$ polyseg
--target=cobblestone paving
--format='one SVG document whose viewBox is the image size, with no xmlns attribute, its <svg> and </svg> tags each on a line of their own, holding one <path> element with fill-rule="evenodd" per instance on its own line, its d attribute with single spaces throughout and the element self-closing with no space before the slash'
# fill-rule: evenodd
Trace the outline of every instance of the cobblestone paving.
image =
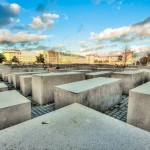
<svg viewBox="0 0 150 150">
<path fill-rule="evenodd" d="M 125 95 L 122 96 L 122 100 L 121 102 L 110 109 L 104 112 L 104 114 L 105 114 L 112 117 L 122 121 L 125 122 L 126 122 L 127 114 L 128 99 L 129 98 Z M 32 102 L 32 97 L 30 96 L 26 98 L 28 98 L 31 102 L 32 110 L 32 118 L 34 118 L 45 114 L 51 112 L 55 110 L 55 105 L 54 103 L 50 104 L 49 104 L 42 106 L 37 103 L 33 101 Z M 7 83 L 4 83 L 8 85 L 9 90 L 14 90 L 13 86 Z M 17 91 L 21 93 L 19 90 Z"/>
<path fill-rule="evenodd" d="M 104 111 L 105 114 L 115 118 L 124 122 L 126 122 L 127 117 L 127 113 L 128 101 L 128 97 L 125 95 L 122 96 L 122 101 L 118 104 L 113 107 L 105 112 Z"/>
</svg>

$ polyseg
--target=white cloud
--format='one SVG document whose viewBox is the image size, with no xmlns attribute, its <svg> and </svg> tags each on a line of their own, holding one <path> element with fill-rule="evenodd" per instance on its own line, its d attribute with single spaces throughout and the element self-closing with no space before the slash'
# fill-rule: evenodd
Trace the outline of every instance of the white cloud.
<svg viewBox="0 0 150 150">
<path fill-rule="evenodd" d="M 38 16 L 34 18 L 33 19 L 32 23 L 28 25 L 32 28 L 35 29 L 43 29 L 44 27 L 44 29 L 53 27 L 53 26 L 55 23 L 54 19 L 55 19 L 59 18 L 59 15 L 57 14 L 44 13 L 42 16 Z"/>
<path fill-rule="evenodd" d="M 139 23 L 133 25 L 121 27 L 120 28 L 116 28 L 112 29 L 113 28 L 108 28 L 98 34 L 93 32 L 90 33 L 90 40 L 93 40 L 97 42 L 108 40 L 113 41 L 114 39 L 114 41 L 118 40 L 119 42 L 119 40 L 124 42 L 124 41 L 128 42 L 132 41 L 136 38 L 145 38 L 150 37 L 150 18 L 148 18 L 143 21 Z"/>
<path fill-rule="evenodd" d="M 12 12 L 16 15 L 18 15 L 20 10 L 20 6 L 18 4 L 14 3 L 12 4 L 10 4 L 10 10 L 12 10 Z"/>
<path fill-rule="evenodd" d="M 108 46 L 104 44 L 99 44 L 101 45 L 88 46 L 90 47 L 82 48 L 81 47 L 80 52 L 85 52 L 96 51 L 100 49 L 102 49 Z"/>
<path fill-rule="evenodd" d="M 142 45 L 140 46 L 134 45 L 130 47 L 130 50 L 134 52 L 135 53 L 146 53 L 150 52 L 150 46 L 148 45 Z"/>
<path fill-rule="evenodd" d="M 18 4 L 14 3 L 12 4 L 0 4 L 0 27 L 3 26 L 5 26 L 14 22 L 14 18 L 15 18 L 19 15 L 20 9 L 21 8 Z"/>
<path fill-rule="evenodd" d="M 0 44 L 16 43 L 30 42 L 34 42 L 43 40 L 47 38 L 48 37 L 44 35 L 30 34 L 26 32 L 19 32 L 15 34 L 12 33 L 8 30 L 0 30 Z"/>
</svg>

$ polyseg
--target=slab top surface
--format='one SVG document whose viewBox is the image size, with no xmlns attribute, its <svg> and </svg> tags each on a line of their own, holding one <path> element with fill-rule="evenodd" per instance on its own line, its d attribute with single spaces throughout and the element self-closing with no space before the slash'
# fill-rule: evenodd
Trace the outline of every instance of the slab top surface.
<svg viewBox="0 0 150 150">
<path fill-rule="evenodd" d="M 33 76 L 31 75 L 25 75 L 21 76 L 21 78 L 31 78 Z"/>
<path fill-rule="evenodd" d="M 15 75 L 20 75 L 25 74 L 29 74 L 31 72 L 16 72 L 12 74 Z"/>
<path fill-rule="evenodd" d="M 0 110 L 2 108 L 9 107 L 15 105 L 17 105 L 25 103 L 30 102 L 28 99 L 23 96 L 18 92 L 14 90 L 10 90 L 12 91 L 8 91 L 0 92 Z"/>
<path fill-rule="evenodd" d="M 33 76 L 54 76 L 67 75 L 80 74 L 82 73 L 76 72 L 58 72 L 54 73 L 56 72 L 51 72 L 51 73 L 37 74 Z"/>
<path fill-rule="evenodd" d="M 47 114 L 25 122 L 9 128 L 0 131 L 0 149 L 3 150 L 9 149 L 16 150 L 28 150 L 26 149 L 37 150 L 71 150 L 69 149 L 76 150 L 122 150 L 120 149 L 129 150 L 150 150 L 150 133 L 127 124 L 120 121 L 112 118 L 101 113 L 86 107 L 79 104 L 73 104 L 68 106 Z M 47 124 L 42 124 L 42 122 L 47 122 Z"/>
<path fill-rule="evenodd" d="M 86 75 L 99 75 L 104 74 L 111 73 L 111 71 L 100 71 L 102 72 L 98 72 L 86 73 Z"/>
<path fill-rule="evenodd" d="M 136 70 L 138 71 L 128 71 L 116 72 L 112 73 L 115 74 L 123 74 L 121 75 L 126 74 L 131 75 L 141 73 L 145 71 L 140 71 Z"/>
<path fill-rule="evenodd" d="M 111 69 L 115 70 L 116 69 L 121 69 L 119 68 L 94 68 L 96 69 L 100 69 L 98 70 L 105 69 Z"/>
<path fill-rule="evenodd" d="M 86 80 L 80 81 L 75 82 L 61 85 L 55 86 L 55 87 L 59 88 L 75 93 L 79 93 L 93 88 L 108 84 L 113 82 L 120 81 L 120 79 L 111 78 L 99 77 L 100 78 L 95 78 Z"/>
<path fill-rule="evenodd" d="M 3 84 L 5 83 L 0 83 L 0 88 L 7 88 L 7 85 Z"/>
<path fill-rule="evenodd" d="M 150 95 L 150 82 L 148 82 L 146 83 L 131 90 L 133 92 L 142 93 L 143 94 Z"/>
</svg>

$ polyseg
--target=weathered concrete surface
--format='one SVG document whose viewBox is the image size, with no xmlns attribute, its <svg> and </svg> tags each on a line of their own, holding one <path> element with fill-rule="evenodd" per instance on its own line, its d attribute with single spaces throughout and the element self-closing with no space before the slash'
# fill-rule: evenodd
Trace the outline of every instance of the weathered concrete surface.
<svg viewBox="0 0 150 150">
<path fill-rule="evenodd" d="M 114 72 L 118 71 L 119 72 L 124 70 L 124 68 L 94 68 L 91 70 L 100 71 L 110 71 Z"/>
<path fill-rule="evenodd" d="M 15 69 L 13 69 L 7 68 L 3 70 L 2 73 L 2 78 L 4 81 L 4 76 L 7 75 L 18 72 L 22 72 L 22 69 L 21 68 Z"/>
<path fill-rule="evenodd" d="M 144 72 L 140 71 L 125 71 L 121 72 L 116 72 L 112 73 L 112 76 L 110 77 L 114 78 L 118 78 L 122 79 L 122 82 L 123 94 L 127 94 L 128 95 L 130 90 L 142 84 L 143 84 L 144 80 Z"/>
<path fill-rule="evenodd" d="M 150 82 L 149 82 L 131 90 L 129 96 L 128 110 L 127 121 L 128 123 L 140 128 L 141 128 L 145 130 L 150 131 Z"/>
<path fill-rule="evenodd" d="M 84 80 L 85 79 L 85 75 L 81 73 L 75 72 L 67 72 L 63 73 L 52 73 L 40 74 L 32 75 L 32 95 L 33 101 L 34 101 L 42 105 L 45 104 L 49 103 L 54 101 L 54 86 L 72 82 Z"/>
<path fill-rule="evenodd" d="M 125 68 L 124 71 L 135 71 L 139 70 L 139 68 Z"/>
<path fill-rule="evenodd" d="M 91 70 L 71 70 L 69 71 L 75 72 L 88 73 L 94 72 Z"/>
<path fill-rule="evenodd" d="M 99 78 L 89 79 L 90 80 L 80 81 L 76 82 L 62 85 L 56 86 L 54 92 L 55 108 L 57 109 L 73 103 L 79 103 L 94 109 L 102 112 L 107 110 L 118 103 L 122 100 L 122 95 L 121 80 L 119 79 L 117 79 L 100 77 Z"/>
<path fill-rule="evenodd" d="M 31 78 L 32 80 L 31 75 L 26 75 L 28 76 L 20 76 L 20 89 L 23 95 L 26 96 L 31 96 L 32 94 L 32 83 Z"/>
<path fill-rule="evenodd" d="M 16 89 L 20 89 L 20 76 L 29 75 L 36 74 L 41 73 L 39 74 L 43 73 L 47 73 L 47 71 L 43 72 L 26 72 L 14 73 L 13 76 L 13 85 Z"/>
<path fill-rule="evenodd" d="M 7 91 L 8 91 L 8 88 L 4 83 L 0 83 L 0 92 Z"/>
<path fill-rule="evenodd" d="M 86 73 L 86 79 L 90 79 L 100 77 L 109 77 L 110 78 L 111 77 L 111 73 L 113 72 L 110 71 L 100 71 L 102 72 L 98 72 Z"/>
<path fill-rule="evenodd" d="M 8 77 L 8 83 L 11 84 L 13 83 L 13 74 L 9 74 Z"/>
<path fill-rule="evenodd" d="M 8 82 L 8 75 L 5 75 L 4 77 L 4 81 L 7 82 Z"/>
<path fill-rule="evenodd" d="M 0 129 L 2 129 L 18 124 L 27 120 L 31 119 L 31 102 L 26 98 L 16 91 L 14 90 L 10 91 L 0 92 Z"/>
<path fill-rule="evenodd" d="M 150 81 L 150 69 L 149 71 L 145 71 L 145 82 L 146 82 Z"/>
<path fill-rule="evenodd" d="M 123 150 L 121 149 L 128 150 L 150 150 L 150 134 L 143 130 L 139 129 L 135 127 L 119 121 L 103 114 L 78 104 L 74 104 L 58 110 L 25 122 L 13 127 L 0 131 L 0 149 L 3 150 L 30 150 L 71 150 L 69 149 L 76 150 Z M 42 122 L 46 122 L 47 120 L 48 124 L 42 124 Z"/>
<path fill-rule="evenodd" d="M 141 69 L 138 71 L 144 71 L 144 82 L 146 82 L 150 81 L 150 69 Z"/>
</svg>

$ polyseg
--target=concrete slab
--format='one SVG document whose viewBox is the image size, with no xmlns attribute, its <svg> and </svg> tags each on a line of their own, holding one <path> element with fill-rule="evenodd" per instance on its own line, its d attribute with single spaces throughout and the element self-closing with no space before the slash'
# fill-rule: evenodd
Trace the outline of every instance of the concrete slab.
<svg viewBox="0 0 150 150">
<path fill-rule="evenodd" d="M 141 69 L 138 71 L 144 71 L 144 81 L 145 83 L 149 81 L 150 81 L 150 69 Z"/>
<path fill-rule="evenodd" d="M 11 91 L 0 92 L 0 129 L 2 129 L 18 124 L 27 120 L 31 119 L 31 102 L 26 98 L 16 91 L 15 90 L 11 90 Z"/>
<path fill-rule="evenodd" d="M 117 72 L 118 71 L 119 72 L 124 70 L 124 68 L 94 68 L 91 70 L 102 71 L 108 71 Z"/>
<path fill-rule="evenodd" d="M 144 129 L 145 130 L 150 131 L 150 115 L 149 117 L 150 111 L 150 82 L 149 82 L 131 90 L 129 96 L 128 110 L 127 121 L 128 123 L 140 128 Z"/>
<path fill-rule="evenodd" d="M 16 73 L 21 72 L 23 72 L 21 68 L 17 69 L 12 69 L 8 68 L 10 69 L 4 69 L 2 72 L 2 78 L 4 81 L 4 76 L 7 75 L 14 73 L 18 72 Z"/>
<path fill-rule="evenodd" d="M 88 73 L 94 72 L 91 70 L 71 70 L 69 71 L 75 72 Z"/>
<path fill-rule="evenodd" d="M 35 150 L 71 150 L 69 149 L 76 150 L 110 150 L 150 150 L 150 134 L 145 131 L 117 120 L 98 112 L 78 104 L 74 104 L 58 110 L 42 116 L 35 119 L 30 120 L 7 129 L 0 131 L 0 150 L 10 150 L 8 149 L 17 150 L 21 150 L 20 149 L 24 150 L 28 149 Z M 47 124 L 42 124 L 42 122 L 47 122 Z"/>
<path fill-rule="evenodd" d="M 4 81 L 7 82 L 8 82 L 8 75 L 5 75 L 4 77 Z"/>
<path fill-rule="evenodd" d="M 123 70 L 128 71 L 136 71 L 140 69 L 138 68 L 126 68 Z"/>
<path fill-rule="evenodd" d="M 56 86 L 54 92 L 55 108 L 57 109 L 73 103 L 79 103 L 94 109 L 102 112 L 105 111 L 118 103 L 122 100 L 122 96 L 121 81 L 120 79 L 117 79 L 100 77 L 99 78 L 89 79 L 90 80 L 80 81 L 76 82 L 62 85 Z"/>
<path fill-rule="evenodd" d="M 13 74 L 9 74 L 8 77 L 8 82 L 9 84 L 13 84 Z"/>
<path fill-rule="evenodd" d="M 13 85 L 16 89 L 20 89 L 20 76 L 29 75 L 36 74 L 41 73 L 39 74 L 43 73 L 47 73 L 47 71 L 43 71 L 45 72 L 26 72 L 14 73 L 13 76 Z"/>
<path fill-rule="evenodd" d="M 114 78 L 118 78 L 122 79 L 122 82 L 123 94 L 127 94 L 128 95 L 130 90 L 142 84 L 143 84 L 144 80 L 144 72 L 142 71 L 125 71 L 121 72 L 116 72 L 112 73 L 112 76 L 110 77 Z"/>
<path fill-rule="evenodd" d="M 3 84 L 5 83 L 0 83 L 0 92 L 7 91 L 8 91 L 8 89 L 7 85 Z"/>
<path fill-rule="evenodd" d="M 75 72 L 63 72 L 59 73 L 50 73 L 40 74 L 32 75 L 32 95 L 33 101 L 34 101 L 42 105 L 45 104 L 49 103 L 54 101 L 54 86 L 72 82 L 84 80 L 85 79 L 85 75 L 81 73 Z"/>
<path fill-rule="evenodd" d="M 146 82 L 150 81 L 150 69 L 149 71 L 145 71 L 145 82 Z"/>
<path fill-rule="evenodd" d="M 111 77 L 111 73 L 113 72 L 110 71 L 100 71 L 102 72 L 98 72 L 86 73 L 86 79 L 90 79 L 100 77 L 109 77 L 110 78 Z"/>
<path fill-rule="evenodd" d="M 21 91 L 24 96 L 31 96 L 32 94 L 32 78 L 31 77 L 33 76 L 29 75 L 26 75 L 28 76 L 20 76 L 20 89 Z"/>
</svg>

